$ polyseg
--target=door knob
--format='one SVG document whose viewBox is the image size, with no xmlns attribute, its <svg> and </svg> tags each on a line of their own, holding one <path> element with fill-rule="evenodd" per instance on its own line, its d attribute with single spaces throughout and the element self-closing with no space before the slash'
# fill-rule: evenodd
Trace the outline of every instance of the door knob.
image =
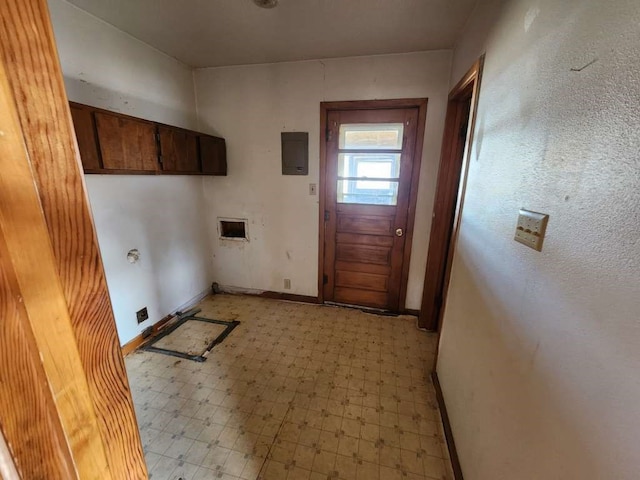
<svg viewBox="0 0 640 480">
<path fill-rule="evenodd" d="M 401 237 L 403 234 L 403 230 L 401 228 L 397 228 L 395 232 L 396 236 Z"/>
</svg>

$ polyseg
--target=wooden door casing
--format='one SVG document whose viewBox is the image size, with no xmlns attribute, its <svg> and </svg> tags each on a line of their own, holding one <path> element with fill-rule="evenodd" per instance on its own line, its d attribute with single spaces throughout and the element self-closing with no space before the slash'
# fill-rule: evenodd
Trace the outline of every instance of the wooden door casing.
<svg viewBox="0 0 640 480">
<path fill-rule="evenodd" d="M 24 137 L 24 147 L 29 159 L 32 185 L 36 187 L 45 221 L 57 272 L 68 310 L 82 367 L 98 423 L 98 436 L 104 445 L 110 476 L 115 479 L 147 479 L 147 471 L 123 359 L 84 183 L 80 161 L 46 0 L 21 1 L 6 0 L 0 10 L 0 36 L 2 43 L 0 62 L 5 66 L 8 82 Z M 43 478 L 75 478 L 61 471 L 59 475 L 48 475 Z M 102 472 L 96 471 L 82 478 L 96 478 Z M 29 408 L 15 402 L 14 408 Z M 49 311 L 47 323 L 53 318 Z"/>
<path fill-rule="evenodd" d="M 419 323 L 421 327 L 434 331 L 439 312 L 442 306 L 442 291 L 446 261 L 454 218 L 454 212 L 467 133 L 471 91 L 468 96 L 450 103 L 446 124 L 451 130 L 450 144 L 448 148 L 448 163 L 439 167 L 434 207 L 429 242 L 428 256 L 423 291 L 423 299 L 429 299 L 422 304 L 420 316 L 423 320 Z M 432 320 L 424 322 L 427 318 Z"/>
<path fill-rule="evenodd" d="M 92 400 L 80 358 L 37 189 L 35 185 L 23 134 L 3 65 L 0 65 L 0 132 L 0 168 L 3 172 L 0 178 L 0 294 L 3 315 L 0 342 L 4 362 L 0 374 L 0 427 L 3 435 L 14 448 L 14 462 L 21 475 L 27 478 L 45 478 L 46 471 L 56 478 L 111 478 Z M 18 398 L 26 403 L 14 403 Z"/>
<path fill-rule="evenodd" d="M 477 105 L 477 100 L 481 81 L 484 57 L 481 57 L 450 92 L 448 102 L 433 212 L 422 300 L 418 323 L 420 327 L 429 330 L 439 330 L 444 311 L 461 209 L 463 205 L 469 161 L 469 147 L 472 143 Z"/>
<path fill-rule="evenodd" d="M 419 170 L 426 101 L 416 101 L 405 106 L 406 101 L 400 100 L 400 109 L 391 101 L 382 101 L 384 106 L 379 109 L 380 101 L 368 102 L 339 102 L 341 108 L 327 109 L 322 116 L 326 123 L 327 139 L 325 148 L 321 148 L 321 204 L 323 208 L 321 220 L 321 263 L 322 279 L 320 301 L 330 301 L 394 311 L 404 310 L 404 298 L 410 253 L 413 218 Z M 344 203 L 337 203 L 337 157 L 340 125 L 350 123 L 400 123 L 404 125 L 398 195 L 396 205 L 383 205 Z M 396 235 L 397 228 L 404 233 L 400 236 Z"/>
</svg>

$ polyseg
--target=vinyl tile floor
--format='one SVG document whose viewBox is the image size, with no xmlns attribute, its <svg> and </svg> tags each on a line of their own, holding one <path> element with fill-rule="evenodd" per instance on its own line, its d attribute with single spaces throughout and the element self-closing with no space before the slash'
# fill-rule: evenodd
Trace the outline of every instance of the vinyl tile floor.
<svg viewBox="0 0 640 480">
<path fill-rule="evenodd" d="M 198 316 L 242 322 L 223 343 L 213 349 L 206 362 L 199 363 L 151 352 L 134 352 L 125 358 L 147 463 L 151 480 L 406 480 L 453 479 L 435 395 L 429 375 L 435 352 L 436 335 L 417 330 L 414 317 L 375 315 L 348 308 L 303 304 L 254 297 L 223 294 L 205 298 L 198 306 L 202 311 Z"/>
</svg>

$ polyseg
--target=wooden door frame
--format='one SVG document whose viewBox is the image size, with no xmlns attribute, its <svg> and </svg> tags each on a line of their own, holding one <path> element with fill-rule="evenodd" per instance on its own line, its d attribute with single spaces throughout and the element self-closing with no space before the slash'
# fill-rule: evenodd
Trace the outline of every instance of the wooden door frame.
<svg viewBox="0 0 640 480">
<path fill-rule="evenodd" d="M 325 227 L 326 191 L 327 141 L 327 117 L 329 111 L 338 110 L 364 110 L 387 109 L 418 108 L 418 123 L 416 133 L 416 139 L 409 196 L 409 204 L 404 248 L 398 311 L 405 312 L 405 305 L 411 253 L 417 197 L 426 123 L 426 117 L 428 98 L 406 98 L 404 99 L 344 101 L 326 102 L 320 102 L 320 153 L 319 176 L 319 214 L 318 277 L 318 303 L 324 303 L 324 281 Z"/>
<path fill-rule="evenodd" d="M 26 478 L 67 478 L 144 479 L 148 477 L 140 436 L 82 172 L 78 149 L 48 8 L 47 0 L 5 0 L 0 11 L 0 80 L 3 100 L 2 149 L 12 148 L 10 155 L 0 156 L 6 166 L 0 178 L 0 275 L 12 281 L 0 282 L 0 307 L 14 304 L 5 326 L 15 325 L 14 330 L 1 329 L 0 341 L 15 339 L 0 351 L 12 353 L 14 369 L 4 369 L 12 383 L 0 382 L 0 403 L 8 398 L 12 408 L 0 406 L 3 432 L 18 470 Z M 18 387 L 25 384 L 34 385 L 31 389 Z M 15 331 L 26 333 L 8 338 Z M 17 368 L 21 363 L 31 367 Z"/>
<path fill-rule="evenodd" d="M 418 325 L 428 330 L 440 330 L 446 303 L 446 298 L 463 205 L 467 179 L 471 147 L 474 135 L 479 91 L 484 61 L 484 54 L 472 66 L 449 93 L 438 178 L 432 221 L 429 250 L 435 245 L 437 255 L 429 255 L 425 272 L 424 286 Z M 470 98 L 470 102 L 466 138 L 462 153 L 459 149 L 459 132 L 462 125 L 461 109 Z M 436 221 L 446 221 L 453 216 L 450 233 L 446 238 L 436 239 L 433 233 L 437 226 Z M 453 176 L 459 178 L 457 187 L 450 185 L 440 185 L 440 177 L 443 169 L 448 169 L 449 177 Z M 444 269 L 433 273 L 430 262 L 444 263 Z M 463 160 L 457 164 L 461 154 Z"/>
</svg>

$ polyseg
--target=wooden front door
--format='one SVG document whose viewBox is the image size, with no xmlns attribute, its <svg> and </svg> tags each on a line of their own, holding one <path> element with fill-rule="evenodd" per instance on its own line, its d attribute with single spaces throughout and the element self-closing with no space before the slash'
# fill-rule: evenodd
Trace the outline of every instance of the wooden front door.
<svg viewBox="0 0 640 480">
<path fill-rule="evenodd" d="M 415 190 L 419 164 L 416 160 L 420 107 L 408 108 L 395 108 L 328 110 L 326 114 L 326 142 L 325 155 L 323 299 L 330 302 L 369 307 L 397 312 L 405 302 L 400 293 L 407 287 L 403 273 L 408 267 L 408 252 L 410 237 L 407 227 L 412 227 Z"/>
</svg>

